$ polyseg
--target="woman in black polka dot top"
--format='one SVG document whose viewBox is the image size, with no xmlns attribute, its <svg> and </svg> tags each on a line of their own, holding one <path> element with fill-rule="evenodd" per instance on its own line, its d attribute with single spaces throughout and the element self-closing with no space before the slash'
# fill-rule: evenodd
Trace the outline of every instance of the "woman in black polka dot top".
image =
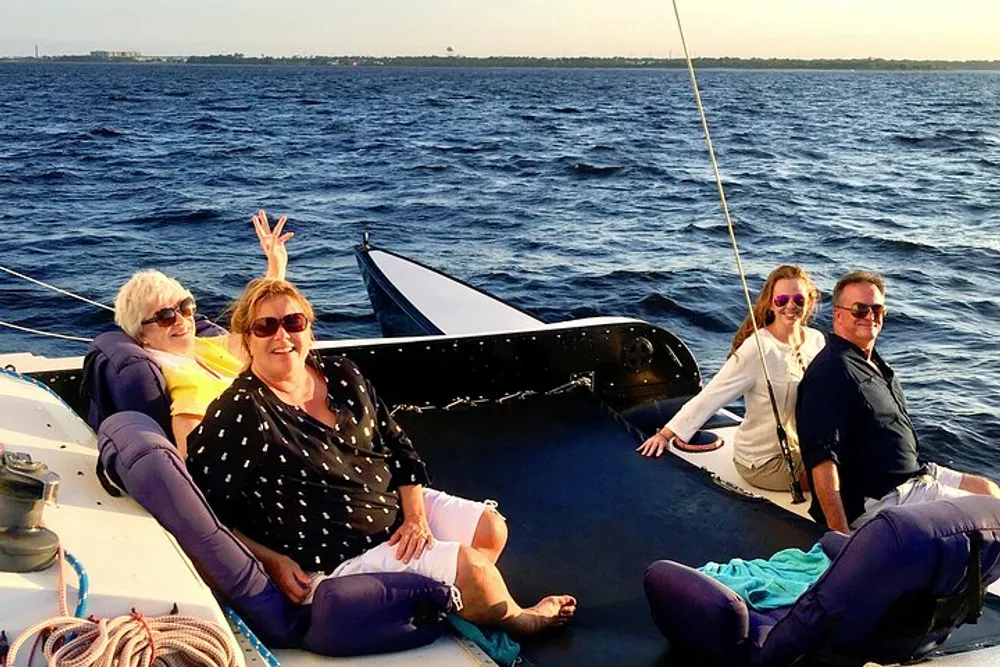
<svg viewBox="0 0 1000 667">
<path fill-rule="evenodd" d="M 402 520 L 397 496 L 389 487 L 428 483 L 425 469 L 407 437 L 394 422 L 353 363 L 342 358 L 325 361 L 314 353 L 309 360 L 327 379 L 327 402 L 338 418 L 332 429 L 296 406 L 285 402 L 253 372 L 246 372 L 233 382 L 233 388 L 212 405 L 209 415 L 195 431 L 196 446 L 191 449 L 188 468 L 220 519 L 253 539 L 274 544 L 310 569 L 330 571 L 346 559 L 359 555 L 399 526 Z M 335 493 L 341 502 L 334 504 L 327 501 Z M 261 511 L 270 506 L 277 512 Z"/>
<path fill-rule="evenodd" d="M 324 578 L 366 572 L 413 571 L 457 587 L 466 602 L 462 615 L 473 622 L 499 625 L 518 634 L 529 634 L 567 622 L 576 610 L 572 596 L 548 596 L 532 607 L 522 608 L 512 600 L 495 563 L 507 540 L 506 524 L 494 504 L 467 500 L 423 487 L 429 482 L 425 467 L 411 443 L 354 364 L 341 357 L 322 358 L 311 351 L 313 310 L 306 299 L 290 283 L 269 278 L 252 281 L 235 307 L 231 329 L 241 335 L 252 364 L 210 407 L 189 440 L 187 468 L 218 516 L 249 547 L 285 594 L 297 602 L 309 602 L 316 585 Z"/>
</svg>

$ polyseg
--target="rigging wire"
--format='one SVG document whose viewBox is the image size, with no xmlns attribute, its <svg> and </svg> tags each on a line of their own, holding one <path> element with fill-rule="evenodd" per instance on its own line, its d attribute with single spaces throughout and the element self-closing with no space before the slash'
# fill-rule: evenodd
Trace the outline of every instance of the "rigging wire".
<svg viewBox="0 0 1000 667">
<path fill-rule="evenodd" d="M 0 326 L 6 327 L 25 332 L 49 337 L 82 342 L 92 342 L 93 339 L 89 338 L 49 332 L 35 329 L 15 324 L 0 320 Z"/>
<path fill-rule="evenodd" d="M 109 311 L 114 312 L 113 308 L 106 305 L 23 274 L 4 266 L 0 265 L 0 270 L 16 277 L 90 304 Z M 54 338 L 89 343 L 94 339 L 44 331 L 0 320 L 0 326 L 28 333 Z"/>
<path fill-rule="evenodd" d="M 22 274 L 7 267 L 0 265 L 0 270 L 17 277 L 50 289 L 62 294 L 69 296 L 112 312 L 114 312 L 114 308 L 98 302 L 76 294 Z"/>
<path fill-rule="evenodd" d="M 758 351 L 772 409 L 776 424 L 779 447 L 790 479 L 790 487 L 793 503 L 801 503 L 805 500 L 800 482 L 797 478 L 786 433 L 781 421 L 771 380 L 767 367 L 751 298 L 745 275 L 722 181 L 703 106 L 692 60 L 688 51 L 678 7 L 677 0 L 672 0 L 673 7 L 681 42 L 710 159 L 722 208 L 731 242 L 742 287 L 751 322 L 753 334 Z"/>
</svg>

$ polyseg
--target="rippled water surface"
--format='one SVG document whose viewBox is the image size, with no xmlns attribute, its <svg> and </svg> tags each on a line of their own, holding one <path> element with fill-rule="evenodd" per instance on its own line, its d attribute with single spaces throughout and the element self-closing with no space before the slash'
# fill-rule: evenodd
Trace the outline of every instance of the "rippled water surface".
<svg viewBox="0 0 1000 667">
<path fill-rule="evenodd" d="M 314 300 L 320 314 L 319 335 L 326 338 L 379 335 L 351 252 L 366 229 L 379 244 L 459 276 L 549 321 L 603 313 L 636 316 L 673 329 L 693 348 L 707 377 L 720 367 L 742 312 L 739 284 L 686 74 L 681 71 L 280 68 L 111 65 L 0 65 L 0 218 L 4 226 L 0 264 L 110 304 L 117 287 L 136 269 L 155 266 L 177 277 L 198 295 L 204 312 L 218 313 L 262 265 L 248 217 L 258 206 L 290 215 L 292 276 Z M 900 373 L 925 449 L 935 458 L 1000 477 L 1000 74 L 705 71 L 699 76 L 750 284 L 755 290 L 777 262 L 800 262 L 812 271 L 827 295 L 818 325 L 829 328 L 829 293 L 838 275 L 855 266 L 879 269 L 888 277 L 890 316 L 879 347 Z M 0 320 L 51 331 L 92 337 L 112 324 L 107 313 L 0 273 Z M 0 330 L 0 351 L 82 354 L 82 345 Z"/>
</svg>

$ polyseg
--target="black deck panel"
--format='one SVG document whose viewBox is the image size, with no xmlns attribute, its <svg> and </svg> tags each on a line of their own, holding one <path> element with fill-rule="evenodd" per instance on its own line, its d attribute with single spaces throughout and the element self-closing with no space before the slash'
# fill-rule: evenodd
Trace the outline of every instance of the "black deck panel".
<svg viewBox="0 0 1000 667">
<path fill-rule="evenodd" d="M 388 406 L 407 404 L 444 406 L 461 397 L 494 399 L 525 390 L 543 393 L 581 376 L 592 377 L 596 394 L 617 410 L 664 398 L 694 395 L 701 387 L 701 377 L 696 361 L 689 348 L 673 333 L 643 322 L 624 321 L 506 333 L 354 345 L 323 350 L 324 355 L 343 355 L 354 361 Z"/>
<path fill-rule="evenodd" d="M 534 397 L 502 405 L 492 404 L 458 410 L 396 415 L 427 463 L 435 487 L 467 498 L 494 498 L 508 521 L 511 536 L 499 565 L 516 600 L 529 605 L 548 593 L 571 593 L 579 599 L 578 615 L 567 630 L 522 644 L 526 664 L 542 667 L 622 666 L 691 666 L 689 661 L 670 653 L 668 643 L 653 626 L 643 591 L 643 573 L 651 561 L 666 558 L 694 566 L 736 558 L 766 558 L 782 548 L 796 547 L 807 551 L 824 532 L 820 526 L 761 499 L 746 498 L 714 484 L 708 474 L 673 456 L 651 460 L 634 453 L 639 439 L 586 391 L 570 395 Z M 990 595 L 980 623 L 959 628 L 941 653 L 961 652 L 1000 643 L 1000 598 Z"/>
<path fill-rule="evenodd" d="M 482 406 L 465 410 L 401 415 L 400 420 L 428 464 L 434 487 L 467 497 L 496 499 L 509 524 L 510 540 L 499 564 L 516 599 L 527 605 L 548 593 L 571 593 L 578 598 L 580 609 L 570 629 L 558 635 L 524 644 L 524 658 L 540 666 L 622 665 L 669 665 L 667 643 L 653 626 L 643 591 L 643 573 L 650 563 L 663 557 L 697 566 L 711 560 L 766 557 L 787 546 L 808 549 L 823 532 L 815 523 L 792 515 L 766 501 L 744 498 L 711 483 L 707 474 L 672 456 L 652 461 L 634 453 L 637 439 L 589 394 L 526 399 L 512 404 Z"/>
</svg>

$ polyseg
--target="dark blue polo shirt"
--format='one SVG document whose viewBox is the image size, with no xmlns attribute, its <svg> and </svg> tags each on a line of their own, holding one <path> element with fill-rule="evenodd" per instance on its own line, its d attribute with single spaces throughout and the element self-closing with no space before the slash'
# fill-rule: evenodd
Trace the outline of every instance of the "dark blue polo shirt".
<svg viewBox="0 0 1000 667">
<path fill-rule="evenodd" d="M 921 473 L 923 468 L 919 461 L 917 436 L 909 417 L 901 387 L 893 371 L 875 351 L 871 358 L 878 370 L 869 364 L 862 349 L 832 333 L 825 347 L 814 359 L 806 371 L 799 387 L 796 412 L 797 428 L 803 461 L 810 476 L 813 467 L 829 459 L 837 465 L 841 486 L 841 496 L 848 522 L 852 522 L 864 512 L 864 498 L 880 498 L 899 484 Z M 818 499 L 814 495 L 810 513 L 818 522 L 826 523 Z"/>
</svg>

